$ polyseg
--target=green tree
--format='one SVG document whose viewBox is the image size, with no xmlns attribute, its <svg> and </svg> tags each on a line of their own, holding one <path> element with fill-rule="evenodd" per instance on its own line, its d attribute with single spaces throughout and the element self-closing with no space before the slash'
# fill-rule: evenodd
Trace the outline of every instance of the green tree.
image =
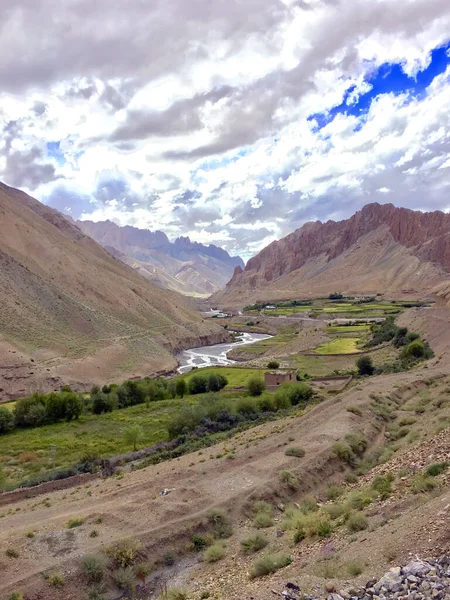
<svg viewBox="0 0 450 600">
<path fill-rule="evenodd" d="M 143 431 L 141 426 L 137 425 L 131 425 L 126 427 L 124 433 L 124 438 L 126 443 L 133 446 L 133 451 L 136 451 L 138 443 L 142 442 L 144 436 Z"/>
<path fill-rule="evenodd" d="M 368 376 L 373 375 L 374 371 L 374 367 L 373 363 L 372 358 L 366 355 L 362 355 L 356 362 L 356 364 L 358 371 L 359 376 Z"/>
<path fill-rule="evenodd" d="M 63 394 L 53 392 L 48 395 L 46 401 L 45 405 L 46 415 L 46 420 L 51 423 L 55 423 L 64 418 L 66 409 Z"/>
<path fill-rule="evenodd" d="M 14 416 L 16 425 L 20 427 L 25 427 L 31 425 L 29 418 L 30 411 L 33 407 L 40 404 L 44 412 L 44 419 L 45 417 L 45 396 L 41 394 L 35 393 L 30 397 L 19 399 L 16 403 L 14 409 Z M 35 420 L 32 416 L 31 421 Z"/>
<path fill-rule="evenodd" d="M 10 410 L 5 407 L 0 406 L 0 434 L 10 432 L 14 427 L 14 416 Z"/>
<path fill-rule="evenodd" d="M 185 379 L 179 378 L 181 379 L 177 379 L 176 384 L 175 382 L 176 394 L 181 398 L 183 398 L 187 391 L 187 385 Z"/>
<path fill-rule="evenodd" d="M 206 376 L 202 375 L 195 375 L 190 378 L 189 384 L 189 393 L 194 394 L 206 393 L 208 390 L 208 380 Z"/>
<path fill-rule="evenodd" d="M 215 373 L 210 373 L 208 377 L 208 391 L 214 392 L 218 392 L 221 388 L 220 385 L 220 381 L 218 375 Z"/>
<path fill-rule="evenodd" d="M 82 412 L 83 406 L 82 400 L 79 395 L 74 392 L 67 392 L 63 394 L 63 401 L 65 408 L 65 412 L 64 417 L 66 421 L 70 421 L 73 419 L 78 419 Z"/>
<path fill-rule="evenodd" d="M 168 392 L 171 398 L 174 399 L 176 396 L 176 387 L 174 382 L 172 380 L 168 385 Z"/>
<path fill-rule="evenodd" d="M 406 346 L 402 351 L 402 358 L 414 358 L 416 359 L 424 357 L 426 352 L 423 342 L 419 340 L 415 340 Z"/>
<path fill-rule="evenodd" d="M 2 491 L 6 483 L 6 476 L 5 476 L 2 464 L 0 464 L 0 491 Z"/>
<path fill-rule="evenodd" d="M 279 362 L 275 360 L 272 360 L 267 363 L 267 368 L 270 369 L 275 370 L 279 368 L 280 367 L 280 363 Z"/>
<path fill-rule="evenodd" d="M 247 390 L 251 396 L 259 396 L 265 391 L 266 387 L 264 381 L 261 377 L 255 375 L 248 380 L 247 385 Z"/>
</svg>

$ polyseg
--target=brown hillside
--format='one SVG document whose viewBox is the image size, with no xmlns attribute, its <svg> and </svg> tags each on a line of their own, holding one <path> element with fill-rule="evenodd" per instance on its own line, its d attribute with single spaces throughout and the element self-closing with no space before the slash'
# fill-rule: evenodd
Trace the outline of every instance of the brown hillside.
<svg viewBox="0 0 450 600">
<path fill-rule="evenodd" d="M 208 341 L 220 341 L 224 339 L 223 329 L 203 321 L 187 300 L 176 294 L 161 289 L 112 256 L 60 214 L 19 191 L 0 184 L 0 300 L 2 308 L 0 319 L 0 394 L 3 398 L 37 389 L 49 389 L 62 383 L 103 381 L 174 367 L 175 361 L 171 353 L 177 349 Z"/>
<path fill-rule="evenodd" d="M 248 262 L 244 271 L 237 268 L 224 293 L 219 293 L 215 299 L 225 302 L 245 298 L 274 298 L 302 294 L 328 293 L 333 291 L 378 293 L 393 292 L 407 292 L 424 293 L 450 277 L 450 216 L 439 211 L 426 213 L 374 203 L 368 205 L 347 220 L 308 223 L 288 236 L 271 244 Z"/>
</svg>

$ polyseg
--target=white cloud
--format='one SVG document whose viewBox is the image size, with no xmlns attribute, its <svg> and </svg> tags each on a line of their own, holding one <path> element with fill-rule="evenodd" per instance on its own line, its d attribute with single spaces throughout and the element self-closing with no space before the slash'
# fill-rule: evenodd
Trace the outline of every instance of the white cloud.
<svg viewBox="0 0 450 600">
<path fill-rule="evenodd" d="M 82 217 L 163 230 L 170 236 L 190 234 L 191 239 L 238 249 L 246 258 L 266 244 L 312 218 L 344 218 L 368 202 L 381 199 L 411 206 L 447 207 L 450 157 L 449 119 L 450 67 L 432 81 L 423 93 L 384 93 L 375 98 L 366 113 L 353 110 L 361 98 L 374 92 L 372 77 L 383 63 L 399 64 L 411 78 L 430 64 L 432 49 L 450 41 L 450 4 L 443 0 L 382 0 L 345 2 L 276 0 L 241 2 L 230 0 L 225 11 L 221 3 L 155 0 L 150 9 L 133 0 L 125 14 L 106 0 L 99 0 L 104 9 L 96 14 L 87 0 L 80 0 L 78 11 L 70 0 L 61 0 L 55 19 L 72 26 L 64 37 L 46 17 L 55 11 L 51 0 L 36 0 L 41 10 L 32 15 L 25 0 L 4 0 L 11 5 L 0 42 L 0 76 L 6 83 L 0 95 L 0 177 Z M 47 153 L 48 142 L 59 142 L 59 150 Z M 331 112 L 344 101 L 348 114 Z M 41 20 L 44 34 L 39 37 L 34 19 Z"/>
</svg>

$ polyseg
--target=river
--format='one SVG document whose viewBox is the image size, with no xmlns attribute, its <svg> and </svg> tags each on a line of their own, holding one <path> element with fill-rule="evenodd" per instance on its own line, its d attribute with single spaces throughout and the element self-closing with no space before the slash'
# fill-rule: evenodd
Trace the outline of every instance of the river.
<svg viewBox="0 0 450 600">
<path fill-rule="evenodd" d="M 177 357 L 180 364 L 179 363 L 178 373 L 184 373 L 189 371 L 194 367 L 202 368 L 212 366 L 233 364 L 237 361 L 229 360 L 226 355 L 231 349 L 242 345 L 249 344 L 272 337 L 270 335 L 250 333 L 243 333 L 241 341 L 218 344 L 189 349 L 184 351 Z"/>
</svg>

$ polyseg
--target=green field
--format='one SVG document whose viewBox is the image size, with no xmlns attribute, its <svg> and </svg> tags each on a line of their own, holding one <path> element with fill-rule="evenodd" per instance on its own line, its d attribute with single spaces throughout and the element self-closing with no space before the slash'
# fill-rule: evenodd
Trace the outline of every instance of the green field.
<svg viewBox="0 0 450 600">
<path fill-rule="evenodd" d="M 355 353 L 360 351 L 357 345 L 361 338 L 357 338 L 339 337 L 341 338 L 336 338 L 319 346 L 315 349 L 315 353 L 323 355 L 334 354 L 350 354 Z"/>
<path fill-rule="evenodd" d="M 180 377 L 184 378 L 188 383 L 192 376 L 197 374 L 206 375 L 213 373 L 219 373 L 227 378 L 228 383 L 225 389 L 235 387 L 244 387 L 252 376 L 256 375 L 260 375 L 264 373 L 264 369 L 231 367 L 223 366 L 221 367 L 209 367 L 203 368 L 186 373 Z"/>
<path fill-rule="evenodd" d="M 362 334 L 366 333 L 370 331 L 370 326 L 362 324 L 363 325 L 341 326 L 329 326 L 324 330 L 328 334 L 343 334 L 341 333 L 348 334 Z"/>
<path fill-rule="evenodd" d="M 101 415 L 82 415 L 79 420 L 68 423 L 64 422 L 30 429 L 18 429 L 0 437 L 0 462 L 3 466 L 9 482 L 18 483 L 50 469 L 50 459 L 51 445 L 56 444 L 56 468 L 68 467 L 88 453 L 92 453 L 99 457 L 107 457 L 130 451 L 131 447 L 125 443 L 123 433 L 126 426 L 137 423 L 142 426 L 144 436 L 141 447 L 168 440 L 166 426 L 174 412 L 183 406 L 186 401 L 190 403 L 195 401 L 191 397 L 183 400 L 179 399 L 152 402 L 148 408 L 143 404 Z"/>
</svg>

